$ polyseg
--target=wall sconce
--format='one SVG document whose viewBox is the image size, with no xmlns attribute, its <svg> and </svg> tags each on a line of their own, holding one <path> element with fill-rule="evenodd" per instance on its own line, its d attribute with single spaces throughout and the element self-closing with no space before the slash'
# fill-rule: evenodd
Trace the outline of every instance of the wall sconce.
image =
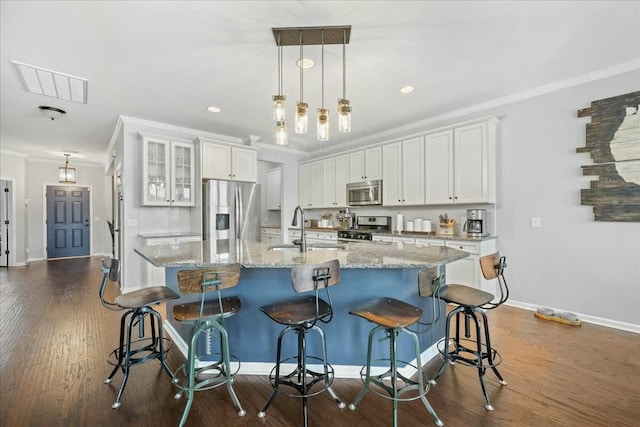
<svg viewBox="0 0 640 427">
<path fill-rule="evenodd" d="M 76 168 L 69 166 L 69 158 L 70 154 L 64 153 L 65 157 L 66 157 L 64 166 L 59 167 L 59 183 L 72 184 L 76 183 L 75 176 Z"/>
</svg>

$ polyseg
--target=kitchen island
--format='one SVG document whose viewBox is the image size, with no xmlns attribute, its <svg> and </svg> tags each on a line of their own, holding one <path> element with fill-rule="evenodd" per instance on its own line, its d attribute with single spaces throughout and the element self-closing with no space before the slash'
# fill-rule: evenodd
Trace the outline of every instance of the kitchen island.
<svg viewBox="0 0 640 427">
<path fill-rule="evenodd" d="M 209 241 L 151 246 L 136 248 L 136 252 L 155 267 L 165 267 L 166 285 L 178 291 L 177 270 L 184 269 L 212 267 L 239 262 L 243 266 L 239 283 L 236 287 L 222 291 L 226 294 L 239 296 L 243 306 L 239 313 L 224 322 L 229 333 L 231 353 L 242 362 L 241 374 L 268 374 L 275 360 L 276 339 L 282 327 L 269 319 L 259 310 L 260 306 L 294 296 L 290 278 L 290 267 L 299 264 L 309 264 L 338 259 L 341 266 L 340 284 L 330 289 L 335 312 L 332 321 L 322 326 L 326 336 L 330 362 L 334 366 L 337 377 L 357 377 L 366 357 L 366 342 L 369 331 L 373 325 L 348 314 L 349 309 L 374 297 L 390 296 L 421 307 L 425 312 L 424 321 L 432 320 L 433 310 L 432 299 L 419 297 L 417 279 L 419 270 L 438 266 L 442 269 L 445 264 L 469 256 L 466 252 L 446 247 L 421 247 L 409 244 L 381 243 L 340 243 L 339 248 L 311 247 L 304 254 L 296 248 L 271 249 L 268 243 L 229 240 Z M 173 320 L 171 313 L 173 305 L 198 298 L 183 296 L 180 300 L 168 301 L 165 326 L 182 352 L 186 352 L 185 339 L 190 328 Z M 444 315 L 428 332 L 419 335 L 424 362 L 436 354 L 435 343 L 444 336 Z M 412 360 L 409 342 L 400 344 L 398 350 L 399 358 L 408 362 Z M 383 358 L 389 344 L 385 340 L 375 348 L 374 355 Z M 284 342 L 283 352 L 294 352 L 296 343 Z M 309 354 L 318 353 L 317 342 L 309 342 Z"/>
</svg>

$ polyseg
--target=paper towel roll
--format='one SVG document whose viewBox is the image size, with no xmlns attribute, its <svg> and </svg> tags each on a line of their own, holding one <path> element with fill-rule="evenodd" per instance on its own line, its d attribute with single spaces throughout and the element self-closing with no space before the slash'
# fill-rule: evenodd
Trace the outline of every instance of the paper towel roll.
<svg viewBox="0 0 640 427">
<path fill-rule="evenodd" d="M 400 232 L 403 231 L 404 218 L 402 213 L 398 213 L 396 219 L 396 231 Z"/>
</svg>

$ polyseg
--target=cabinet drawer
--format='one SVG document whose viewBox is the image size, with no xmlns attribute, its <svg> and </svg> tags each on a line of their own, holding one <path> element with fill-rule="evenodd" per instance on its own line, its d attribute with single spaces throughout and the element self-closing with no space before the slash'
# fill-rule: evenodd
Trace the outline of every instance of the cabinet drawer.
<svg viewBox="0 0 640 427">
<path fill-rule="evenodd" d="M 415 238 L 415 242 L 417 246 L 445 246 L 445 242 L 442 240 L 436 240 L 420 238 Z"/>
<path fill-rule="evenodd" d="M 478 244 L 474 243 L 465 242 L 459 241 L 449 241 L 446 246 L 473 254 L 478 254 L 479 252 L 479 248 Z"/>
<path fill-rule="evenodd" d="M 393 237 L 393 242 L 399 242 L 413 244 L 416 242 L 415 238 L 405 237 Z"/>
<path fill-rule="evenodd" d="M 280 236 L 281 234 L 281 229 L 273 228 L 261 228 L 261 234 L 267 234 L 276 236 Z"/>
<path fill-rule="evenodd" d="M 373 235 L 372 237 L 372 241 L 377 242 L 392 242 L 393 240 L 394 239 L 390 236 L 381 236 Z"/>
</svg>

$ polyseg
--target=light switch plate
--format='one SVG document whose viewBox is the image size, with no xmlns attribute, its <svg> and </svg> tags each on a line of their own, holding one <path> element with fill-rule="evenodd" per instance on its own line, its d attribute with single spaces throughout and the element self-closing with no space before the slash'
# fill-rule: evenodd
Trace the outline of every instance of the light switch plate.
<svg viewBox="0 0 640 427">
<path fill-rule="evenodd" d="M 540 228 L 541 226 L 541 218 L 539 217 L 531 217 L 531 227 L 534 228 Z"/>
</svg>

